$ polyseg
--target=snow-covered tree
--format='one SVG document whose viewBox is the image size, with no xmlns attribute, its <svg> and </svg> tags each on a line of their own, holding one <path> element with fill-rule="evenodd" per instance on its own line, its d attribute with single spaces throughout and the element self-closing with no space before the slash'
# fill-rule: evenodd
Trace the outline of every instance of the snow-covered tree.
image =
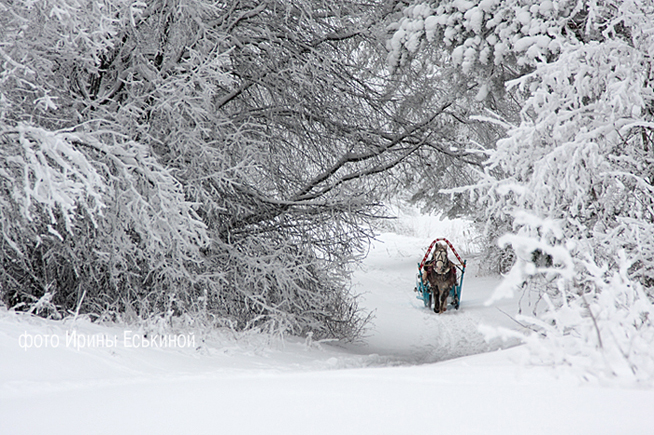
<svg viewBox="0 0 654 435">
<path fill-rule="evenodd" d="M 2 297 L 9 307 L 60 315 L 70 312 L 127 318 L 175 318 L 228 323 L 238 327 L 264 327 L 278 331 L 350 338 L 359 331 L 362 319 L 344 281 L 349 263 L 366 233 L 363 225 L 373 200 L 337 171 L 367 160 L 378 166 L 380 152 L 343 159 L 349 144 L 316 140 L 337 133 L 319 125 L 318 116 L 336 126 L 336 107 L 303 107 L 318 85 L 325 99 L 335 94 L 326 84 L 335 72 L 347 73 L 343 51 L 327 49 L 331 43 L 355 37 L 363 24 L 354 10 L 321 9 L 320 3 L 166 1 L 145 3 L 119 0 L 95 2 L 65 0 L 42 2 L 20 1 L 2 5 L 0 108 L 3 147 L 2 154 L 3 208 Z M 365 176 L 364 166 L 351 168 L 351 179 Z"/>
<path fill-rule="evenodd" d="M 450 62 L 469 78 L 479 101 L 502 95 L 518 102 L 521 109 L 517 122 L 493 113 L 480 113 L 481 119 L 504 127 L 507 136 L 498 141 L 476 183 L 466 188 L 450 190 L 478 201 L 489 229 L 508 224 L 512 233 L 499 241 L 514 248 L 518 260 L 495 297 L 523 292 L 523 300 L 530 301 L 535 314 L 544 308 L 547 324 L 591 346 L 575 352 L 603 355 L 621 355 L 630 371 L 640 379 L 654 377 L 652 353 L 638 343 L 652 337 L 651 305 L 654 283 L 654 77 L 652 59 L 654 52 L 654 6 L 650 1 L 628 0 L 597 2 L 570 0 L 535 2 L 528 0 L 455 0 L 407 7 L 389 43 L 391 65 L 405 65 L 424 44 L 441 44 L 448 49 Z M 619 372 L 607 356 L 606 374 Z M 572 355 L 562 358 L 571 365 Z"/>
<path fill-rule="evenodd" d="M 22 0 L 0 4 L 0 123 L 4 147 L 2 157 L 3 207 L 2 298 L 9 307 L 34 311 L 90 313 L 105 317 L 187 319 L 333 337 L 354 337 L 364 321 L 347 286 L 349 264 L 363 250 L 385 189 L 394 181 L 382 176 L 425 150 L 458 161 L 472 154 L 441 148 L 431 139 L 451 105 L 451 93 L 443 86 L 429 108 L 410 102 L 425 90 L 399 82 L 386 67 L 382 26 L 396 9 L 388 2 L 262 1 L 217 2 L 201 0 L 159 0 L 145 3 L 131 0 Z"/>
</svg>

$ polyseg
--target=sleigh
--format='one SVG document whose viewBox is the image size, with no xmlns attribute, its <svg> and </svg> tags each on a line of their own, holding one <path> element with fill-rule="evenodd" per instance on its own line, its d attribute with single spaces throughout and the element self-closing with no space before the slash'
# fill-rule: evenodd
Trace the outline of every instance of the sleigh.
<svg viewBox="0 0 654 435">
<path fill-rule="evenodd" d="M 447 245 L 458 260 L 459 264 L 452 263 L 453 266 L 461 272 L 459 280 L 450 288 L 448 298 L 449 303 L 448 308 L 451 307 L 458 310 L 460 304 L 462 284 L 466 266 L 466 261 L 461 259 L 458 253 L 451 243 L 446 238 L 439 238 L 432 242 L 418 267 L 416 286 L 415 290 L 418 294 L 417 298 L 424 301 L 424 307 L 431 308 L 432 302 L 432 293 L 430 288 L 430 284 L 423 279 L 423 270 L 431 252 L 435 245 L 439 242 L 443 242 Z"/>
</svg>

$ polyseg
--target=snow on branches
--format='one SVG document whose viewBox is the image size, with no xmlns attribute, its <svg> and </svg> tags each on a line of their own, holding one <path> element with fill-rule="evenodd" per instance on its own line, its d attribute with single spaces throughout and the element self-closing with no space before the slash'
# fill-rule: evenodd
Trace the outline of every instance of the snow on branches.
<svg viewBox="0 0 654 435">
<path fill-rule="evenodd" d="M 102 311 L 102 301 L 118 300 L 125 304 L 147 288 L 166 288 L 170 293 L 156 297 L 148 296 L 149 303 L 157 305 L 156 299 L 186 299 L 184 281 L 193 281 L 189 270 L 199 263 L 200 249 L 208 243 L 207 227 L 194 212 L 194 204 L 187 201 L 180 182 L 137 142 L 122 142 L 114 136 L 111 146 L 98 138 L 104 135 L 69 131 L 51 131 L 38 127 L 20 124 L 13 128 L 6 127 L 0 131 L 0 182 L 4 187 L 0 196 L 0 223 L 4 243 L 11 248 L 0 251 L 4 272 L 0 281 L 4 302 L 14 309 L 40 310 L 43 305 L 57 318 L 73 310 L 78 313 L 81 305 L 86 302 L 88 311 Z M 113 135 L 105 133 L 105 140 Z"/>
<path fill-rule="evenodd" d="M 483 0 L 479 1 L 455 0 L 440 3 L 434 8 L 425 3 L 412 6 L 404 10 L 404 17 L 394 27 L 398 27 L 389 43 L 389 63 L 395 66 L 402 58 L 402 48 L 415 53 L 422 38 L 428 42 L 441 41 L 452 50 L 451 54 L 453 63 L 461 66 L 464 72 L 468 73 L 475 64 L 501 64 L 509 56 L 515 56 L 519 65 L 532 64 L 538 60 L 559 52 L 559 36 L 565 26 L 566 20 L 579 11 L 582 3 L 572 0 L 535 2 L 520 0 Z"/>
<path fill-rule="evenodd" d="M 517 253 L 517 262 L 495 293 L 494 299 L 513 294 L 516 290 L 529 292 L 536 286 L 540 287 L 538 298 L 541 304 L 536 315 L 518 314 L 515 319 L 532 331 L 525 335 L 500 329 L 480 328 L 489 338 L 499 336 L 515 336 L 524 340 L 530 350 L 532 363 L 538 365 L 552 365 L 567 368 L 584 380 L 601 383 L 654 384 L 654 348 L 650 345 L 654 339 L 654 305 L 642 285 L 631 277 L 630 269 L 635 263 L 628 259 L 624 250 L 620 250 L 615 257 L 616 265 L 612 267 L 605 263 L 600 266 L 592 255 L 592 244 L 586 241 L 576 242 L 570 239 L 565 240 L 557 222 L 538 218 L 532 215 L 523 214 L 518 217 L 523 229 L 517 234 L 504 236 L 499 242 L 512 244 Z M 528 235 L 527 225 L 538 230 L 540 236 Z M 546 293 L 541 288 L 550 288 Z"/>
<path fill-rule="evenodd" d="M 60 213 L 63 218 L 66 231 L 72 234 L 71 226 L 79 207 L 86 210 L 88 216 L 96 226 L 95 218 L 105 206 L 101 196 L 106 188 L 102 178 L 82 153 L 73 146 L 60 134 L 56 134 L 42 129 L 19 125 L 16 131 L 22 150 L 15 155 L 4 156 L 7 162 L 17 164 L 22 172 L 22 183 L 14 181 L 14 198 L 20 202 L 23 215 L 29 221 L 33 220 L 34 209 L 41 206 L 50 219 L 48 231 L 62 238 L 52 226 L 58 223 L 54 213 Z M 9 131 L 2 134 L 11 134 Z"/>
<path fill-rule="evenodd" d="M 541 349 L 548 349 L 555 363 L 575 364 L 573 355 L 605 359 L 609 376 L 631 373 L 639 380 L 654 380 L 654 356 L 641 345 L 651 341 L 654 328 L 651 317 L 654 288 L 654 64 L 654 4 L 638 0 L 617 0 L 608 2 L 507 0 L 445 1 L 434 7 L 422 3 L 406 9 L 388 45 L 391 66 L 398 65 L 425 43 L 446 45 L 452 64 L 465 74 L 481 76 L 477 100 L 483 100 L 488 92 L 483 77 L 488 79 L 504 66 L 513 69 L 515 78 L 502 83 L 508 95 L 521 105 L 519 120 L 508 122 L 495 115 L 477 118 L 504 125 L 507 136 L 497 141 L 477 184 L 448 192 L 452 194 L 466 192 L 479 202 L 489 227 L 502 223 L 512 230 L 498 241 L 512 247 L 518 260 L 494 298 L 510 296 L 518 290 L 528 302 L 531 294 L 536 294 L 531 322 L 537 330 Z"/>
<path fill-rule="evenodd" d="M 629 29 L 631 40 L 615 38 L 581 44 L 564 44 L 562 52 L 555 61 L 537 64 L 534 71 L 508 83 L 507 87 L 528 95 L 522 107 L 520 124 L 507 129 L 507 137 L 498 141 L 497 148 L 488 161 L 488 171 L 497 170 L 503 174 L 502 179 L 495 182 L 485 181 L 481 190 L 494 198 L 487 213 L 497 218 L 508 218 L 523 209 L 538 216 L 560 220 L 567 238 L 593 240 L 594 254 L 609 263 L 619 250 L 625 249 L 635 262 L 631 270 L 633 277 L 650 287 L 654 261 L 651 242 L 645 235 L 654 233 L 654 173 L 651 168 L 654 161 L 653 122 L 654 97 L 650 54 L 654 48 L 653 26 L 644 14 L 639 22 L 634 14 L 630 21 L 634 27 Z"/>
<path fill-rule="evenodd" d="M 600 3 L 575 0 L 534 1 L 530 0 L 452 0 L 441 2 L 436 6 L 425 3 L 416 4 L 405 9 L 402 18 L 388 27 L 394 33 L 387 43 L 389 66 L 394 68 L 402 64 L 425 43 L 444 45 L 449 51 L 452 64 L 459 67 L 465 74 L 485 72 L 487 82 L 480 87 L 476 98 L 480 101 L 485 99 L 491 87 L 490 77 L 499 73 L 498 66 L 510 66 L 524 72 L 532 69 L 538 64 L 551 62 L 572 46 L 578 46 L 585 43 L 621 39 L 630 44 L 638 44 L 637 39 L 647 33 L 633 32 L 633 27 L 639 27 L 639 17 L 647 16 L 648 3 L 640 0 L 624 0 Z"/>
<path fill-rule="evenodd" d="M 350 265 L 370 235 L 367 224 L 377 211 L 379 183 L 370 181 L 411 155 L 416 144 L 413 132 L 423 134 L 424 122 L 408 134 L 403 123 L 386 130 L 393 115 L 369 107 L 395 104 L 380 92 L 370 92 L 386 65 L 376 52 L 379 42 L 364 30 L 382 10 L 373 4 L 306 2 L 217 2 L 202 0 L 156 1 L 114 0 L 18 0 L 0 7 L 0 128 L 29 130 L 23 140 L 17 132 L 1 137 L 10 158 L 24 161 L 3 169 L 5 155 L 0 155 L 0 187 L 0 223 L 6 243 L 0 253 L 0 295 L 7 306 L 28 311 L 31 306 L 116 319 L 182 321 L 308 334 L 316 338 L 355 338 L 363 320 L 346 283 Z"/>
</svg>

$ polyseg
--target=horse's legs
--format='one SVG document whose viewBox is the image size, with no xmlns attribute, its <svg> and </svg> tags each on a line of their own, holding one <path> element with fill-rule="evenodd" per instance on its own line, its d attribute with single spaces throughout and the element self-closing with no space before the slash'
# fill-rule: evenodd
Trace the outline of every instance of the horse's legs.
<svg viewBox="0 0 654 435">
<path fill-rule="evenodd" d="M 441 290 L 439 301 L 440 307 L 440 313 L 442 313 L 446 311 L 447 299 L 448 295 L 448 291 L 446 288 L 445 290 Z"/>
</svg>

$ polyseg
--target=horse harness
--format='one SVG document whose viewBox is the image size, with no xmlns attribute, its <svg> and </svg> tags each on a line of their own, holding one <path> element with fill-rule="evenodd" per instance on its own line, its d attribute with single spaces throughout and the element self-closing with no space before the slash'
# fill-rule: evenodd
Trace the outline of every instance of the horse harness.
<svg viewBox="0 0 654 435">
<path fill-rule="evenodd" d="M 426 271 L 428 272 L 432 271 L 440 275 L 444 275 L 450 271 L 449 260 L 445 249 L 439 249 L 434 252 L 434 255 L 431 260 L 426 263 L 425 266 Z"/>
</svg>

